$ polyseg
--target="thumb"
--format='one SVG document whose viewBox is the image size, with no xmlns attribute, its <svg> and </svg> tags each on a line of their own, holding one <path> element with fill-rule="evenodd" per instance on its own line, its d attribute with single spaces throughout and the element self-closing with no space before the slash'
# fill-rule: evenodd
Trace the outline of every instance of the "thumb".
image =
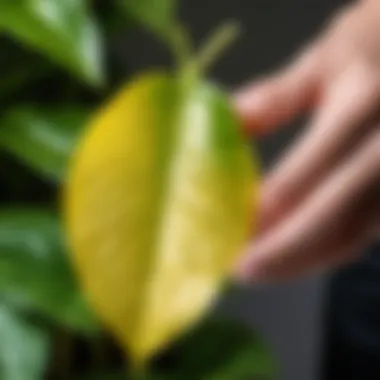
<svg viewBox="0 0 380 380">
<path fill-rule="evenodd" d="M 313 48 L 303 54 L 293 63 L 278 73 L 268 78 L 248 86 L 237 92 L 234 98 L 235 102 L 235 106 L 240 116 L 246 130 L 250 133 L 258 134 L 269 132 L 286 123 L 312 105 L 317 101 L 318 91 L 318 85 L 320 84 L 321 70 L 319 49 Z"/>
</svg>

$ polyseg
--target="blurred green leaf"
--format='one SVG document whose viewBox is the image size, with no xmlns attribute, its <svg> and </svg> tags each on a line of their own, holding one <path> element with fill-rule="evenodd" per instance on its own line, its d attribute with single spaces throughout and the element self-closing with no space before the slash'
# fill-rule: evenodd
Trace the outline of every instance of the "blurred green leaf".
<svg viewBox="0 0 380 380">
<path fill-rule="evenodd" d="M 20 307 L 42 313 L 59 323 L 66 325 L 76 330 L 88 333 L 97 331 L 97 324 L 94 317 L 81 296 L 77 287 L 75 279 L 64 252 L 60 227 L 56 217 L 48 212 L 33 210 L 24 210 L 10 209 L 0 211 L 0 295 L 7 300 Z"/>
<path fill-rule="evenodd" d="M 96 15 L 97 20 L 100 22 L 103 27 L 103 31 L 105 35 L 110 37 L 124 33 L 129 30 L 134 26 L 132 15 L 128 13 L 123 11 L 122 6 L 120 2 L 114 1 L 94 0 L 92 6 L 93 10 Z"/>
<path fill-rule="evenodd" d="M 86 0 L 2 0 L 0 16 L 0 30 L 16 38 L 20 41 L 37 49 L 48 56 L 57 63 L 67 68 L 91 84 L 98 86 L 103 83 L 102 50 L 103 50 L 101 33 L 96 22 L 88 9 Z"/>
<path fill-rule="evenodd" d="M 209 318 L 170 350 L 168 354 L 174 356 L 168 360 L 174 364 L 169 374 L 176 374 L 178 379 L 199 380 L 272 380 L 275 375 L 276 366 L 269 350 L 260 338 L 249 329 L 240 323 L 214 318 Z"/>
<path fill-rule="evenodd" d="M 29 166 L 35 169 L 54 180 L 58 180 L 62 178 L 66 167 L 67 161 L 74 146 L 77 138 L 85 122 L 88 113 L 83 110 L 75 108 L 46 109 L 48 110 L 26 107 L 20 107 L 8 112 L 0 122 L 0 146 L 15 155 Z"/>
<path fill-rule="evenodd" d="M 4 304 L 0 303 L 0 378 L 3 380 L 42 380 L 48 357 L 48 337 L 45 332 L 27 322 L 17 313 Z"/>
<path fill-rule="evenodd" d="M 120 0 L 127 12 L 148 28 L 157 33 L 160 37 L 164 37 L 166 39 L 171 38 L 171 34 L 174 32 L 173 27 L 176 22 L 176 18 L 177 0 Z"/>
</svg>

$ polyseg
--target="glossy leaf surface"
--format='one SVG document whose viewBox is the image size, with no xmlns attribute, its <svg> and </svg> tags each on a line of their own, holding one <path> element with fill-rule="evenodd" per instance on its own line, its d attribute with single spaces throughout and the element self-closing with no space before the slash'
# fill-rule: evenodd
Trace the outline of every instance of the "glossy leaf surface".
<svg viewBox="0 0 380 380">
<path fill-rule="evenodd" d="M 29 107 L 20 107 L 9 112 L 1 119 L 0 136 L 0 146 L 15 155 L 23 162 L 45 176 L 54 180 L 58 180 L 62 179 L 68 160 L 83 126 L 87 116 L 86 111 L 75 108 L 62 108 L 58 110 L 51 109 L 47 110 Z"/>
<path fill-rule="evenodd" d="M 59 323 L 85 333 L 96 331 L 97 327 L 95 319 L 83 300 L 81 296 L 64 251 L 59 223 L 55 216 L 47 212 L 35 210 L 23 210 L 12 209 L 8 210 L 0 210 L 0 295 L 22 308 L 43 313 Z"/>
<path fill-rule="evenodd" d="M 48 356 L 48 334 L 23 319 L 21 315 L 4 304 L 0 302 L 0 378 L 3 380 L 38 380 L 42 379 L 46 369 Z"/>
<path fill-rule="evenodd" d="M 39 50 L 57 63 L 67 68 L 91 84 L 98 85 L 103 82 L 102 55 L 102 42 L 101 35 L 96 22 L 87 7 L 85 0 L 6 0 L 1 2 L 0 23 L 0 33 L 6 33 L 16 38 L 21 42 Z"/>
<path fill-rule="evenodd" d="M 254 188 L 257 175 L 253 170 L 249 148 L 240 135 L 238 122 L 225 97 L 211 85 L 191 81 L 186 84 L 165 75 L 148 75 L 138 79 L 124 90 L 95 117 L 87 136 L 78 150 L 69 177 L 66 195 L 67 226 L 75 264 L 85 290 L 96 311 L 113 331 L 136 362 L 140 363 L 197 321 L 200 316 L 208 309 L 233 265 L 248 234 L 250 217 L 256 202 Z"/>
</svg>

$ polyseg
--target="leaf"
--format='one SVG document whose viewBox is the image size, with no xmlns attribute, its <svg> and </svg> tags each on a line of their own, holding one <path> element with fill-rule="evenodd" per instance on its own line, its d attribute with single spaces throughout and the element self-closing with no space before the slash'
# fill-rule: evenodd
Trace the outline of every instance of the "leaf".
<svg viewBox="0 0 380 380">
<path fill-rule="evenodd" d="M 29 107 L 19 107 L 10 111 L 3 117 L 0 127 L 0 146 L 12 153 L 29 166 L 46 176 L 54 180 L 58 180 L 62 179 L 70 155 L 87 116 L 87 111 L 72 107 L 56 109 L 41 109 Z"/>
<path fill-rule="evenodd" d="M 248 143 L 240 136 L 238 121 L 223 94 L 212 86 L 190 81 L 182 86 L 182 82 L 166 75 L 147 75 L 137 80 L 119 94 L 96 118 L 75 157 L 69 175 L 65 199 L 67 232 L 73 253 L 73 259 L 83 287 L 94 308 L 130 353 L 135 363 L 141 363 L 197 321 L 214 300 L 238 256 L 249 231 L 251 214 L 256 208 L 255 186 L 258 174 L 253 168 Z"/>
<path fill-rule="evenodd" d="M 64 253 L 59 225 L 55 216 L 47 212 L 34 210 L 18 210 L 14 208 L 0 211 L 0 296 L 21 307 L 43 313 L 59 323 L 64 324 L 79 331 L 89 333 L 97 330 L 97 325 L 92 314 L 87 307 L 80 294 Z"/>
<path fill-rule="evenodd" d="M 189 380 L 271 380 L 275 378 L 276 366 L 270 351 L 261 339 L 249 329 L 243 325 L 230 321 L 218 318 L 209 318 L 173 347 L 169 352 L 170 362 L 175 364 L 170 367 L 170 374 L 176 374 L 178 379 Z"/>
<path fill-rule="evenodd" d="M 130 14 L 143 24 L 161 37 L 167 38 L 171 38 L 170 34 L 174 33 L 174 25 L 176 22 L 176 0 L 120 0 L 127 11 Z"/>
<path fill-rule="evenodd" d="M 0 307 L 0 378 L 3 380 L 41 380 L 46 369 L 48 354 L 48 337 L 45 332 L 24 320 L 20 315 L 1 302 Z"/>
<path fill-rule="evenodd" d="M 102 53 L 103 55 L 102 37 L 98 25 L 87 8 L 85 0 L 3 0 L 1 4 L 0 21 L 0 30 L 43 53 L 59 64 L 67 68 L 91 84 L 98 86 L 103 83 Z"/>
</svg>

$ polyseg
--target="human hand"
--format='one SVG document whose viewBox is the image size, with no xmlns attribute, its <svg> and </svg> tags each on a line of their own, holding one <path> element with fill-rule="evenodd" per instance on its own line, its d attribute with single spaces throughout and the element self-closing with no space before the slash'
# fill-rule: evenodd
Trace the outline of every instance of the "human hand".
<svg viewBox="0 0 380 380">
<path fill-rule="evenodd" d="M 267 281 L 280 280 L 335 266 L 356 257 L 370 242 L 380 236 L 380 3 L 374 0 L 349 7 L 338 14 L 324 33 L 292 63 L 279 73 L 243 89 L 236 95 L 236 106 L 248 131 L 255 134 L 269 132 L 284 124 L 302 112 L 311 111 L 312 116 L 310 124 L 303 135 L 265 180 L 262 189 L 259 236 L 248 249 L 236 272 L 240 279 L 251 281 Z"/>
</svg>

